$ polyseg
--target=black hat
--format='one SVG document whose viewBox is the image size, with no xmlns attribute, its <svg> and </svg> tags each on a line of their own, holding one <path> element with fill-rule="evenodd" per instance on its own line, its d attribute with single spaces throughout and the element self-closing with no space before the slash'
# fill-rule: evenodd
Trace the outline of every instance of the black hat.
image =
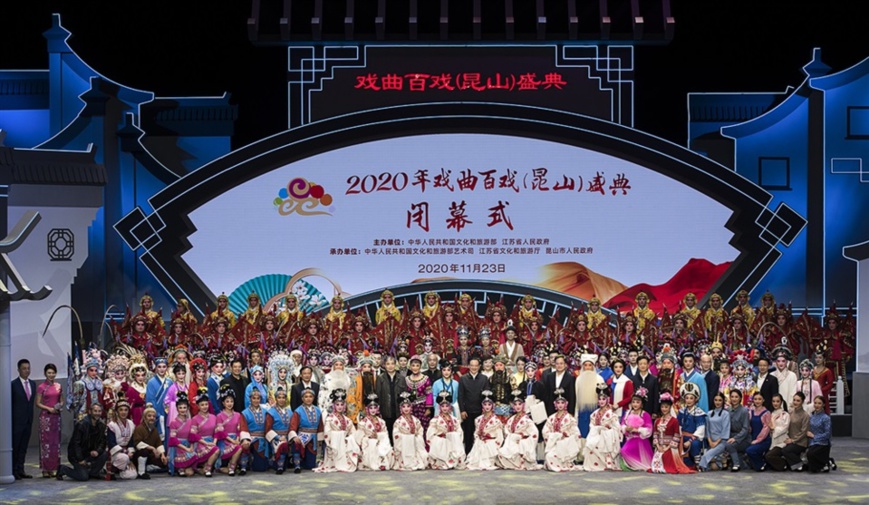
<svg viewBox="0 0 869 505">
<path fill-rule="evenodd" d="M 334 404 L 334 402 L 346 402 L 347 393 L 344 389 L 339 388 L 334 390 L 330 394 L 330 398 Z"/>
<path fill-rule="evenodd" d="M 782 343 L 773 348 L 773 355 L 777 358 L 781 356 L 785 357 L 788 361 L 792 360 L 793 354 L 791 350 L 785 343 Z"/>
<path fill-rule="evenodd" d="M 558 388 L 553 391 L 554 401 L 567 401 L 567 400 L 564 395 L 566 391 L 562 388 Z"/>
<path fill-rule="evenodd" d="M 399 405 L 408 404 L 412 404 L 415 400 L 415 395 L 412 393 L 408 391 L 404 391 L 399 395 L 400 399 L 398 403 Z"/>
<path fill-rule="evenodd" d="M 437 398 L 437 404 L 441 405 L 445 403 L 452 404 L 453 400 L 451 393 L 447 390 L 443 390 L 438 393 Z"/>
<path fill-rule="evenodd" d="M 235 392 L 229 384 L 221 384 L 219 390 L 218 394 L 219 404 L 223 404 L 224 400 L 229 397 L 235 398 Z"/>
<path fill-rule="evenodd" d="M 210 355 L 209 358 L 209 368 L 211 368 L 218 364 L 222 364 L 221 363 L 225 364 L 225 360 L 226 361 L 224 356 L 218 353 Z"/>
<path fill-rule="evenodd" d="M 177 393 L 176 400 L 176 405 L 180 405 L 182 404 L 189 405 L 188 395 L 187 392 L 182 391 Z"/>
<path fill-rule="evenodd" d="M 598 397 L 605 397 L 609 398 L 611 391 L 609 386 L 605 383 L 599 382 L 596 386 L 596 390 Z"/>
<path fill-rule="evenodd" d="M 199 403 L 203 401 L 211 402 L 210 401 L 210 399 L 208 395 L 208 391 L 206 387 L 199 387 L 197 391 L 197 394 L 195 399 L 195 403 Z"/>
<path fill-rule="evenodd" d="M 127 407 L 125 408 L 130 409 L 130 405 L 126 398 L 126 397 L 123 391 L 118 391 L 118 397 L 114 405 L 114 409 L 116 410 L 122 407 Z M 186 400 L 186 393 L 185 398 Z"/>
<path fill-rule="evenodd" d="M 526 400 L 526 396 L 524 392 L 523 391 L 519 389 L 514 389 L 510 394 L 510 403 L 512 403 L 518 401 L 524 402 Z"/>
<path fill-rule="evenodd" d="M 373 404 L 374 405 L 378 405 L 379 407 L 379 398 L 377 394 L 373 393 L 369 394 L 368 394 L 364 400 L 364 406 L 367 407 Z"/>
<path fill-rule="evenodd" d="M 487 403 L 485 402 L 494 403 L 493 396 L 494 396 L 492 391 L 490 390 L 485 390 L 481 392 L 481 395 L 482 399 L 481 403 Z"/>
</svg>

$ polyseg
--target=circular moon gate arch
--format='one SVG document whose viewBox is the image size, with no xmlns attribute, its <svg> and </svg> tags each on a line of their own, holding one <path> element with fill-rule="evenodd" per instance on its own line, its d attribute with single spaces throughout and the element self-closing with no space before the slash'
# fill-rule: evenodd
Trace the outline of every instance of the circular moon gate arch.
<svg viewBox="0 0 869 505">
<path fill-rule="evenodd" d="M 528 285 L 495 281 L 449 280 L 447 281 L 429 281 L 388 287 L 396 298 L 396 306 L 403 310 L 404 305 L 423 307 L 426 293 L 433 291 L 440 295 L 442 303 L 449 303 L 463 293 L 469 294 L 473 298 L 477 314 L 484 314 L 488 303 L 503 302 L 509 316 L 515 304 L 528 293 L 535 298 L 537 310 L 544 317 L 543 326 L 547 324 L 551 316 L 558 314 L 559 323 L 564 323 L 573 308 L 586 307 L 588 301 L 559 292 Z M 364 308 L 373 322 L 375 313 L 380 304 L 381 289 L 368 292 L 346 298 L 347 305 L 354 310 Z M 614 311 L 602 309 L 606 314 L 614 315 Z"/>
<path fill-rule="evenodd" d="M 739 254 L 709 292 L 718 291 L 727 301 L 740 289 L 754 287 L 779 257 L 778 244 L 789 245 L 806 224 L 804 219 L 782 203 L 774 209 L 766 208 L 773 197 L 766 191 L 727 168 L 677 145 L 624 126 L 588 117 L 540 108 L 500 104 L 443 103 L 403 106 L 356 113 L 314 123 L 273 136 L 235 151 L 200 168 L 164 189 L 149 200 L 154 210 L 150 215 L 137 208 L 114 226 L 130 247 L 141 250 L 140 258 L 174 298 L 187 298 L 200 313 L 216 296 L 181 256 L 192 247 L 188 238 L 197 230 L 189 216 L 194 211 L 225 192 L 261 175 L 306 158 L 338 149 L 384 139 L 435 134 L 493 134 L 549 141 L 594 151 L 627 161 L 677 181 L 720 203 L 732 212 L 725 226 L 734 234 L 730 244 Z"/>
</svg>

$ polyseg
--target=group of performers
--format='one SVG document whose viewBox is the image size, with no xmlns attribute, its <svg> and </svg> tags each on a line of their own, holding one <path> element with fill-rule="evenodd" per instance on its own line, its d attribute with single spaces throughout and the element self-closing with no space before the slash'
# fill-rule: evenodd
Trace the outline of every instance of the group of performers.
<svg viewBox="0 0 869 505">
<path fill-rule="evenodd" d="M 442 304 L 437 293 L 427 293 L 422 310 L 396 307 L 392 292 L 384 291 L 373 324 L 363 310 L 352 316 L 339 296 L 325 315 L 305 315 L 290 296 L 283 311 L 265 311 L 256 294 L 250 294 L 248 309 L 237 317 L 229 309 L 225 295 L 200 324 L 182 299 L 167 329 L 146 295 L 139 310 L 116 327 L 113 354 L 90 348 L 67 401 L 83 423 L 107 419 L 108 473 L 116 478 L 147 478 L 149 465 L 167 468 L 172 475 L 243 475 L 250 471 L 331 471 L 451 469 L 489 470 L 500 469 L 568 471 L 639 470 L 668 473 L 688 473 L 717 466 L 739 469 L 741 455 L 756 469 L 766 468 L 763 458 L 773 448 L 772 435 L 783 420 L 774 414 L 801 394 L 810 418 L 827 416 L 832 385 L 853 352 L 853 318 L 843 318 L 831 307 L 824 329 L 805 314 L 796 320 L 767 293 L 758 309 L 747 306 L 748 293 L 740 292 L 738 305 L 727 314 L 721 306 L 721 297 L 713 295 L 705 312 L 690 294 L 679 312 L 659 318 L 648 306 L 648 297 L 640 292 L 635 310 L 611 320 L 594 298 L 587 308 L 573 310 L 564 323 L 554 314 L 545 327 L 532 296 L 524 296 L 509 315 L 501 303 L 489 304 L 483 317 L 477 316 L 472 298 L 464 293 L 453 304 Z M 726 413 L 749 407 L 752 414 L 742 431 L 769 442 L 761 451 L 739 446 L 702 461 L 718 444 L 707 435 L 718 407 Z M 151 443 L 132 443 L 131 433 L 143 425 Z"/>
<path fill-rule="evenodd" d="M 147 295 L 140 300 L 140 310 L 114 327 L 114 340 L 144 351 L 149 360 L 182 349 L 249 358 L 250 350 L 259 349 L 265 361 L 273 351 L 300 350 L 306 358 L 321 363 L 340 353 L 354 363 L 363 352 L 393 355 L 450 357 L 466 368 L 469 355 L 492 357 L 509 347 L 511 361 L 520 356 L 540 358 L 554 349 L 563 354 L 574 367 L 581 353 L 590 352 L 611 357 L 633 349 L 657 357 L 666 347 L 678 354 L 686 350 L 715 352 L 716 360 L 738 353 L 767 352 L 778 345 L 786 345 L 794 356 L 809 357 L 820 350 L 835 377 L 845 377 L 845 364 L 855 355 L 853 310 L 843 317 L 833 305 L 826 314 L 823 326 L 806 312 L 795 318 L 790 306 L 776 305 L 774 295 L 765 292 L 757 309 L 748 305 L 749 293 L 741 290 L 736 297 L 737 304 L 729 311 L 724 308 L 722 296 L 712 294 L 705 309 L 698 308 L 696 295 L 688 292 L 676 312 L 658 314 L 649 307 L 649 296 L 641 291 L 635 296 L 636 307 L 627 313 L 611 314 L 602 310 L 601 301 L 594 296 L 585 307 L 574 308 L 565 318 L 556 311 L 546 323 L 531 294 L 521 298 L 510 311 L 501 302 L 486 302 L 484 316 L 478 315 L 475 302 L 469 294 L 462 294 L 452 303 L 443 303 L 438 292 L 426 293 L 421 309 L 407 302 L 399 309 L 391 290 L 383 291 L 373 322 L 365 308 L 352 313 L 340 295 L 333 298 L 330 308 L 322 314 L 305 314 L 294 295 L 287 295 L 281 310 L 265 309 L 258 294 L 250 293 L 247 310 L 237 316 L 228 308 L 229 300 L 224 294 L 217 298 L 217 308 L 199 322 L 184 299 L 180 300 L 168 326 L 163 322 L 162 315 L 153 309 L 153 300 Z M 515 327 L 514 341 L 508 342 L 507 327 Z M 467 329 L 467 338 L 463 340 L 458 329 Z"/>
</svg>

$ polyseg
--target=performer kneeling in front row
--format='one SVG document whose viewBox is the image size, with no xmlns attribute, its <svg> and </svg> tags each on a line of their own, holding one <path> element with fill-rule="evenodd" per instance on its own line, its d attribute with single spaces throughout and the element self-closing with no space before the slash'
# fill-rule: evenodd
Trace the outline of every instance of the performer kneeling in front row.
<svg viewBox="0 0 869 505">
<path fill-rule="evenodd" d="M 290 424 L 290 438 L 293 442 L 293 453 L 294 473 L 298 474 L 303 469 L 316 469 L 317 463 L 318 435 L 324 431 L 321 409 L 314 404 L 315 395 L 312 389 L 305 389 L 302 393 L 302 404 L 293 412 Z"/>
<path fill-rule="evenodd" d="M 266 438 L 266 422 L 268 406 L 262 407 L 263 394 L 257 389 L 253 389 L 248 396 L 249 406 L 242 413 L 248 428 L 247 436 L 250 440 L 249 451 L 242 453 L 239 473 L 244 476 L 248 470 L 260 472 L 267 470 L 270 466 L 269 457 L 271 448 Z"/>
<path fill-rule="evenodd" d="M 467 470 L 498 470 L 498 453 L 503 440 L 503 426 L 500 420 L 494 413 L 494 403 L 492 391 L 486 390 L 481 393 L 482 399 L 482 414 L 475 420 L 474 441 L 472 449 L 467 458 Z"/>
<path fill-rule="evenodd" d="M 581 469 L 574 464 L 580 452 L 580 434 L 576 418 L 567 412 L 568 401 L 564 396 L 564 389 L 558 388 L 552 393 L 555 397 L 554 404 L 556 412 L 548 418 L 542 433 L 545 443 L 545 468 L 550 471 L 561 472 L 576 471 Z"/>
<path fill-rule="evenodd" d="M 356 472 L 360 455 L 360 449 L 355 437 L 356 429 L 351 419 L 345 413 L 347 392 L 341 388 L 331 391 L 330 396 L 332 403 L 332 412 L 326 416 L 323 426 L 323 437 L 325 444 L 325 450 L 322 462 L 315 471 L 320 473 L 337 472 Z"/>
<path fill-rule="evenodd" d="M 461 469 L 465 467 L 465 454 L 461 421 L 454 415 L 453 398 L 449 390 L 443 390 L 438 393 L 436 400 L 440 413 L 430 421 L 426 436 L 429 447 L 428 460 L 429 468 L 437 470 Z"/>
<path fill-rule="evenodd" d="M 394 470 L 405 471 L 422 470 L 426 468 L 428 456 L 423 435 L 423 428 L 419 419 L 413 415 L 414 395 L 410 392 L 406 391 L 401 393 L 400 410 L 401 415 L 396 421 L 393 428 L 393 443 L 395 458 Z"/>
<path fill-rule="evenodd" d="M 385 419 L 380 417 L 380 408 L 377 395 L 372 393 L 365 398 L 366 414 L 364 418 L 359 421 L 356 435 L 358 443 L 361 449 L 361 470 L 383 470 L 392 469 L 394 462 L 394 455 L 390 443 Z"/>
<path fill-rule="evenodd" d="M 156 424 L 157 420 L 157 413 L 155 409 L 149 405 L 145 409 L 143 413 L 142 422 L 134 429 L 132 444 L 136 451 L 135 455 L 137 458 L 137 478 L 146 479 L 150 479 L 150 475 L 147 472 L 147 466 L 154 466 L 162 468 L 166 468 L 168 461 L 163 443 Z"/>
<path fill-rule="evenodd" d="M 207 477 L 212 477 L 213 466 L 218 459 L 220 454 L 215 440 L 216 416 L 209 413 L 209 407 L 211 403 L 206 387 L 200 387 L 197 394 L 196 401 L 199 410 L 197 415 L 193 417 L 190 428 L 189 441 L 195 443 L 196 465 L 203 464 L 203 468 L 199 471 Z"/>
<path fill-rule="evenodd" d="M 276 404 L 269 409 L 265 417 L 265 436 L 267 440 L 271 445 L 271 451 L 273 455 L 273 462 L 277 474 L 282 474 L 285 470 L 287 457 L 290 452 L 290 424 L 293 414 L 287 405 L 287 392 L 282 389 L 278 389 L 275 393 L 275 398 Z"/>
<path fill-rule="evenodd" d="M 524 470 L 538 470 L 542 467 L 536 462 L 536 452 L 538 437 L 538 431 L 536 426 L 525 411 L 525 395 L 523 391 L 517 389 L 512 391 L 510 396 L 511 406 L 514 413 L 506 422 L 504 426 L 505 434 L 505 440 L 499 451 L 499 464 L 503 469 Z"/>
</svg>

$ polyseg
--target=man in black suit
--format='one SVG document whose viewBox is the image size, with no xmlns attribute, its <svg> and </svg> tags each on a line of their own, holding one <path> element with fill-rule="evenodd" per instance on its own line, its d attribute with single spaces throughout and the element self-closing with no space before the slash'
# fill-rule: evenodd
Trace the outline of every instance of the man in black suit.
<svg viewBox="0 0 869 505">
<path fill-rule="evenodd" d="M 241 359 L 235 357 L 230 364 L 230 374 L 224 377 L 221 383 L 227 383 L 235 394 L 235 398 L 239 400 L 234 402 L 233 410 L 240 413 L 245 410 L 245 393 L 247 387 L 252 380 L 243 374 L 244 366 Z M 180 364 L 176 363 L 175 368 Z"/>
<path fill-rule="evenodd" d="M 638 369 L 636 376 L 632 379 L 634 386 L 634 390 L 635 394 L 641 387 L 647 389 L 646 400 L 644 406 L 644 410 L 654 418 L 658 418 L 659 406 L 659 385 L 656 377 L 649 372 L 649 362 L 650 358 L 644 355 L 639 357 L 637 361 Z"/>
<path fill-rule="evenodd" d="M 571 413 L 575 411 L 576 402 L 575 379 L 573 375 L 567 368 L 566 360 L 564 356 L 558 355 L 554 360 L 555 371 L 547 374 L 543 376 L 546 413 L 550 416 L 555 413 L 554 400 L 556 396 L 554 393 L 556 389 L 564 389 L 562 395 L 568 402 L 567 411 Z"/>
<path fill-rule="evenodd" d="M 36 385 L 34 381 L 29 379 L 31 368 L 30 362 L 26 359 L 20 359 L 17 365 L 19 376 L 11 382 L 12 424 L 12 448 L 13 474 L 16 480 L 33 477 L 25 473 L 24 468 L 27 449 L 31 437 L 36 391 Z"/>
<path fill-rule="evenodd" d="M 628 353 L 628 358 L 627 363 L 623 374 L 631 380 L 637 375 L 638 371 L 637 361 L 639 357 L 639 351 L 633 347 Z"/>
<path fill-rule="evenodd" d="M 313 372 L 311 366 L 303 366 L 299 374 L 299 382 L 291 387 L 290 403 L 292 411 L 295 411 L 298 407 L 302 405 L 302 392 L 306 389 L 310 389 L 313 391 L 315 400 L 318 398 L 320 385 L 316 382 L 312 381 Z"/>
<path fill-rule="evenodd" d="M 544 381 L 547 376 L 555 372 L 555 361 L 559 354 L 557 351 L 549 352 L 549 358 L 548 360 L 549 364 L 541 373 L 541 381 Z"/>
<path fill-rule="evenodd" d="M 769 373 L 771 362 L 769 358 L 762 357 L 757 360 L 758 374 L 756 380 L 758 390 L 764 399 L 764 406 L 771 412 L 774 410 L 772 406 L 772 397 L 779 394 L 779 386 L 777 377 Z M 793 398 L 788 398 L 783 400 L 789 405 Z"/>
<path fill-rule="evenodd" d="M 394 424 L 397 418 L 400 414 L 399 409 L 399 404 L 400 394 L 408 389 L 405 374 L 396 370 L 397 365 L 395 357 L 387 356 L 383 361 L 383 371 L 377 376 L 375 384 L 375 393 L 377 394 L 380 407 L 380 413 L 386 424 L 390 442 L 392 438 Z"/>
<path fill-rule="evenodd" d="M 712 356 L 709 354 L 702 354 L 699 359 L 700 363 L 700 373 L 704 378 L 707 387 L 708 401 L 711 410 L 714 406 L 711 399 L 718 393 L 720 386 L 720 377 L 717 372 L 713 368 L 714 362 Z"/>
<path fill-rule="evenodd" d="M 461 413 L 462 428 L 464 435 L 464 442 L 466 454 L 470 453 L 474 441 L 475 421 L 482 413 L 482 397 L 481 393 L 489 388 L 489 378 L 480 373 L 481 358 L 473 355 L 468 362 L 469 373 L 463 375 L 459 381 L 459 405 Z"/>
</svg>

